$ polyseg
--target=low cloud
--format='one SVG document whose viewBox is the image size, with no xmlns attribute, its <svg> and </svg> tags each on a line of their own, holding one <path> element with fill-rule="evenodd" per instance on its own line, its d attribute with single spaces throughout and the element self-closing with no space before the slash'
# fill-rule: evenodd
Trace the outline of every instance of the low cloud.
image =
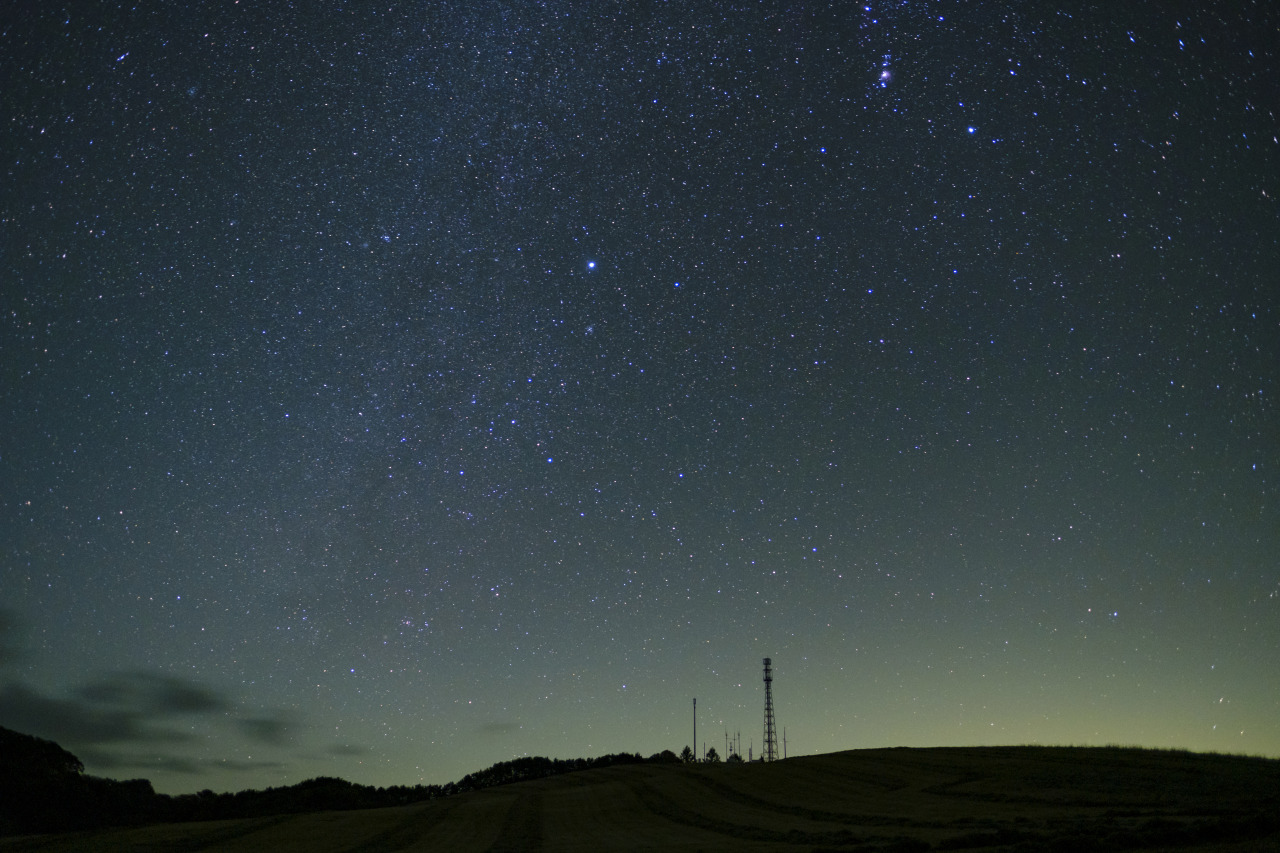
<svg viewBox="0 0 1280 853">
<path fill-rule="evenodd" d="M 83 750 L 81 758 L 100 770 L 108 770 L 122 775 L 140 771 L 145 774 L 162 773 L 185 775 L 201 775 L 213 770 L 256 771 L 261 770 L 275 770 L 286 766 L 280 761 L 252 761 L 199 759 L 169 754 L 121 753 L 92 749 Z"/>
<path fill-rule="evenodd" d="M 115 773 L 142 771 L 148 773 L 161 772 L 188 775 L 196 775 L 204 770 L 200 761 L 175 755 L 135 753 L 119 753 L 92 747 L 79 750 L 79 757 L 97 770 Z"/>
<path fill-rule="evenodd" d="M 176 677 L 138 672 L 117 674 L 82 687 L 75 692 L 85 701 L 95 706 L 123 709 L 146 716 L 164 717 L 181 714 L 197 714 L 229 710 L 232 704 L 225 698 L 204 687 Z"/>
<path fill-rule="evenodd" d="M 237 722 L 237 726 L 246 737 L 258 743 L 270 745 L 280 745 L 286 742 L 295 725 L 292 715 L 282 712 L 275 712 L 271 714 L 244 718 Z"/>
<path fill-rule="evenodd" d="M 0 667 L 8 665 L 17 661 L 19 657 L 19 621 L 17 615 L 11 610 L 4 608 L 0 608 Z"/>
<path fill-rule="evenodd" d="M 181 733 L 160 730 L 149 724 L 147 715 L 136 709 L 118 706 L 104 706 L 82 698 L 62 699 L 46 696 L 16 682 L 9 682 L 0 688 L 0 725 L 18 731 L 34 734 L 65 744 L 70 743 L 80 745 L 160 740 L 175 741 L 185 738 Z"/>
<path fill-rule="evenodd" d="M 59 696 L 45 694 L 14 679 L 0 685 L 0 726 L 49 739 L 76 753 L 94 771 L 200 774 L 212 770 L 259 770 L 279 767 L 276 762 L 211 760 L 187 754 L 199 748 L 194 730 L 208 730 L 201 725 L 231 725 L 245 742 L 275 747 L 288 743 L 300 724 L 290 712 L 269 709 L 252 712 L 239 708 L 233 698 L 196 682 L 160 673 L 123 672 L 102 677 Z"/>
</svg>

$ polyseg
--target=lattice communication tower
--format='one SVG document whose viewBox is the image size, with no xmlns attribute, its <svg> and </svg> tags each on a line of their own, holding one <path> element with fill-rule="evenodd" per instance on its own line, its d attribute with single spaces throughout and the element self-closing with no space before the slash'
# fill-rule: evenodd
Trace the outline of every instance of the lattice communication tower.
<svg viewBox="0 0 1280 853">
<path fill-rule="evenodd" d="M 778 759 L 777 740 L 771 689 L 772 677 L 771 658 L 763 658 L 764 668 L 765 702 L 764 717 L 764 743 L 762 760 L 767 761 L 774 761 Z"/>
</svg>

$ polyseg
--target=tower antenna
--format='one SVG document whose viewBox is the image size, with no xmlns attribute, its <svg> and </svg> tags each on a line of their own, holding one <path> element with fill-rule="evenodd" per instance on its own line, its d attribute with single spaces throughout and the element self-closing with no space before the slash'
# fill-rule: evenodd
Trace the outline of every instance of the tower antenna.
<svg viewBox="0 0 1280 853">
<path fill-rule="evenodd" d="M 762 760 L 767 761 L 774 761 L 778 759 L 777 743 L 773 704 L 771 689 L 772 679 L 772 673 L 771 658 L 763 658 L 764 668 L 765 702 L 764 717 L 764 742 Z"/>
</svg>

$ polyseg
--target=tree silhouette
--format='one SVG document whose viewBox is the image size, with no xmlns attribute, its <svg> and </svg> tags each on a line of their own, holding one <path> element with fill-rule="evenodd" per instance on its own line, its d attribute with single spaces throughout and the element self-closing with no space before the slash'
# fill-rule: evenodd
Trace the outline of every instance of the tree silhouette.
<svg viewBox="0 0 1280 853">
<path fill-rule="evenodd" d="M 78 776 L 84 772 L 83 763 L 74 755 L 53 742 L 0 727 L 0 769 L 7 774 L 46 777 L 57 777 Z"/>
<path fill-rule="evenodd" d="M 685 763 L 693 763 L 695 760 L 695 756 L 691 748 L 686 745 L 679 756 L 681 761 Z"/>
<path fill-rule="evenodd" d="M 704 760 L 708 763 L 719 763 L 721 760 L 717 752 L 713 746 L 707 752 Z"/>
</svg>

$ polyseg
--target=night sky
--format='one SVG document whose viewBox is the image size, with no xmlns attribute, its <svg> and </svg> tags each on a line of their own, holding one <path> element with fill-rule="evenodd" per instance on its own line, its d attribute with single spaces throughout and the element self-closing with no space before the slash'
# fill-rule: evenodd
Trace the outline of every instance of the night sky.
<svg viewBox="0 0 1280 853">
<path fill-rule="evenodd" d="M 1280 120 L 1280 13 L 1273 4 L 814 2 L 91 2 L 10 4 L 0 19 L 0 725 L 59 741 L 99 776 L 149 778 L 161 792 L 268 787 L 326 774 L 374 785 L 442 783 L 513 756 L 679 751 L 697 735 L 723 753 L 726 729 L 760 755 L 764 705 L 761 658 L 773 658 L 776 719 L 791 755 L 890 745 L 1129 744 L 1280 756 Z"/>
</svg>

